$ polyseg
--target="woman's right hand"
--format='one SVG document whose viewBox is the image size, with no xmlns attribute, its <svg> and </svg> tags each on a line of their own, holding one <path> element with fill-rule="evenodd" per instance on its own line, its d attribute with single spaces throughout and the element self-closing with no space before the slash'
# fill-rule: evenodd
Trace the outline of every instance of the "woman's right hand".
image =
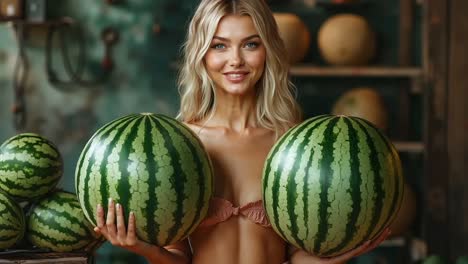
<svg viewBox="0 0 468 264">
<path fill-rule="evenodd" d="M 130 212 L 129 217 L 128 226 L 125 225 L 124 215 L 122 206 L 111 199 L 110 198 L 108 206 L 107 216 L 106 218 L 102 205 L 98 204 L 97 209 L 97 226 L 93 230 L 99 234 L 102 234 L 111 244 L 128 250 L 144 257 L 151 263 L 188 263 L 189 261 L 188 257 L 179 252 L 169 251 L 161 247 L 147 243 L 139 239 L 136 234 L 136 222 L 134 213 Z"/>
<path fill-rule="evenodd" d="M 126 227 L 124 218 L 123 209 L 120 204 L 115 204 L 113 200 L 109 199 L 108 209 L 106 219 L 102 205 L 98 203 L 97 210 L 97 227 L 94 228 L 94 231 L 104 236 L 112 245 L 124 248 L 137 254 L 147 247 L 151 247 L 151 245 L 139 240 L 136 235 L 135 224 L 135 217 L 133 212 L 130 212 L 129 217 L 128 227 Z"/>
</svg>

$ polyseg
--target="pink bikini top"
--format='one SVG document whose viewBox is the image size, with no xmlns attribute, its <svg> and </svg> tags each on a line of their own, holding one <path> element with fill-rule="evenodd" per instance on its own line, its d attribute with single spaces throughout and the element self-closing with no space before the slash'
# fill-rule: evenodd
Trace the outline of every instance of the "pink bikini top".
<svg viewBox="0 0 468 264">
<path fill-rule="evenodd" d="M 269 227 L 271 226 L 264 209 L 262 200 L 251 202 L 243 206 L 236 207 L 229 201 L 225 199 L 217 197 L 213 197 L 210 201 L 210 204 L 207 216 L 201 223 L 198 227 L 206 227 L 215 225 L 219 223 L 227 220 L 233 216 L 244 216 L 253 222 L 260 225 L 264 227 Z"/>
</svg>

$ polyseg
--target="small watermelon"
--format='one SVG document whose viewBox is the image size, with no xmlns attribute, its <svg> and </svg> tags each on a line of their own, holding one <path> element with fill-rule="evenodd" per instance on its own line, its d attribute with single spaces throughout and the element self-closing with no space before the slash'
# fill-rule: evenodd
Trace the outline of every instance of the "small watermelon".
<svg viewBox="0 0 468 264">
<path fill-rule="evenodd" d="M 20 206 L 10 197 L 6 194 L 0 191 L 0 249 L 7 249 L 11 247 L 20 240 L 22 239 L 25 231 L 25 221 L 23 212 Z"/>
<path fill-rule="evenodd" d="M 457 258 L 455 264 L 468 264 L 468 256 L 461 256 Z"/>
<path fill-rule="evenodd" d="M 339 255 L 377 237 L 392 221 L 401 204 L 404 183 L 400 159 L 394 147 L 386 137 L 369 122 L 361 118 L 329 115 L 324 115 L 309 119 L 291 129 L 280 138 L 268 155 L 263 172 L 263 196 L 265 209 L 275 231 L 288 242 L 317 256 L 328 257 Z"/>
<path fill-rule="evenodd" d="M 445 258 L 442 257 L 437 255 L 431 255 L 424 259 L 425 260 L 421 263 L 426 264 L 446 264 L 448 263 Z"/>
<path fill-rule="evenodd" d="M 108 198 L 112 199 L 123 206 L 127 222 L 130 210 L 136 215 L 136 232 L 140 239 L 161 246 L 168 245 L 185 238 L 194 230 L 206 215 L 213 189 L 213 173 L 210 159 L 201 142 L 191 130 L 181 122 L 163 115 L 144 113 L 128 115 L 107 124 L 96 132 L 86 145 L 80 156 L 75 173 L 75 187 L 81 205 L 87 218 L 96 226 L 96 204 L 101 204 L 107 211 Z"/>
<path fill-rule="evenodd" d="M 99 238 L 93 229 L 93 225 L 86 219 L 75 194 L 62 191 L 55 191 L 43 199 L 31 209 L 28 219 L 28 226 L 27 237 L 30 242 L 37 247 L 49 249 L 56 252 L 69 252 L 82 250 L 89 247 L 94 244 L 99 242 Z"/>
<path fill-rule="evenodd" d="M 62 158 L 56 146 L 51 142 L 38 134 L 30 133 L 24 133 L 15 136 L 5 141 L 0 147 L 0 189 L 12 197 L 18 200 L 32 200 L 46 194 L 55 188 L 61 177 L 63 172 L 63 165 Z"/>
</svg>

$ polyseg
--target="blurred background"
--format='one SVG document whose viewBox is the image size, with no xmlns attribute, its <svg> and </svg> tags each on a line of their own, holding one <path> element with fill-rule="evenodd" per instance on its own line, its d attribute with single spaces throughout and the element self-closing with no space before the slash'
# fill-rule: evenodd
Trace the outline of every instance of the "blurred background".
<svg viewBox="0 0 468 264">
<path fill-rule="evenodd" d="M 468 141 L 464 133 L 468 125 L 468 112 L 465 107 L 467 78 L 463 74 L 468 21 L 461 10 L 468 10 L 468 3 L 463 0 L 269 0 L 270 4 L 291 57 L 291 76 L 306 118 L 325 113 L 338 113 L 360 115 L 372 121 L 386 133 L 400 152 L 407 184 L 403 208 L 394 227 L 394 235 L 371 253 L 355 259 L 351 263 L 420 263 L 429 259 L 453 261 L 468 253 L 468 229 L 464 190 L 468 181 L 463 178 L 468 154 Z M 98 128 L 115 118 L 132 113 L 151 112 L 175 116 L 180 105 L 176 81 L 180 52 L 189 20 L 198 0 L 83 0 L 79 1 L 27 0 L 0 0 L 0 142 L 21 132 L 36 132 L 53 141 L 59 148 L 64 158 L 65 171 L 59 186 L 74 193 L 74 171 L 79 155 L 87 141 Z M 143 259 L 105 243 L 96 253 L 96 263 L 144 263 Z"/>
</svg>

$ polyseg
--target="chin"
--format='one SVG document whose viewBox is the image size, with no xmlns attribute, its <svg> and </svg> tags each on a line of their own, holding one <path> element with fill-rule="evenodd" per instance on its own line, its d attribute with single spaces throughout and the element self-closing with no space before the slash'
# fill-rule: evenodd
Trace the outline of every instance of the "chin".
<svg viewBox="0 0 468 264">
<path fill-rule="evenodd" d="M 239 95 L 241 95 L 249 93 L 254 88 L 250 88 L 248 84 L 225 84 L 222 90 L 228 94 Z"/>
<path fill-rule="evenodd" d="M 247 94 L 249 93 L 249 89 L 238 89 L 234 88 L 232 89 L 226 88 L 228 89 L 223 89 L 227 94 L 236 95 L 242 95 Z"/>
</svg>

